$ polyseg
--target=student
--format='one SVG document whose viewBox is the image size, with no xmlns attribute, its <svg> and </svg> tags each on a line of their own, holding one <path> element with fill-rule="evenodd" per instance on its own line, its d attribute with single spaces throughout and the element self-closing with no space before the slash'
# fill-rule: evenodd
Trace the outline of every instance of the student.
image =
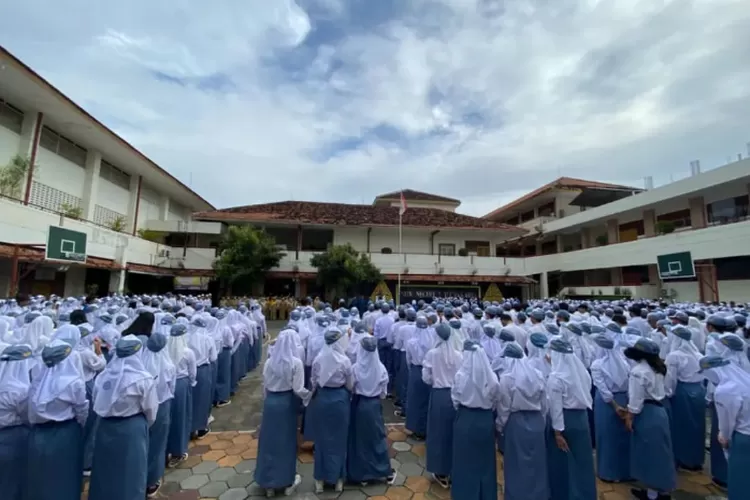
<svg viewBox="0 0 750 500">
<path fill-rule="evenodd" d="M 351 363 L 344 351 L 341 332 L 336 328 L 331 328 L 324 334 L 325 346 L 313 362 L 311 379 L 314 395 L 310 410 L 314 413 L 311 419 L 315 428 L 313 434 L 315 438 L 314 461 L 315 493 L 323 493 L 324 484 L 334 484 L 336 492 L 342 492 L 345 475 L 348 433 L 350 418 L 350 393 L 353 387 L 353 381 Z"/>
<path fill-rule="evenodd" d="M 447 323 L 442 323 L 435 328 L 439 340 L 436 346 L 428 351 L 424 359 L 422 373 L 423 382 L 431 387 L 429 403 L 427 427 L 426 454 L 426 468 L 443 488 L 449 489 L 452 465 L 453 427 L 455 416 L 455 411 L 451 398 L 451 391 L 455 376 L 462 364 L 462 353 L 455 350 L 452 335 L 455 330 Z"/>
<path fill-rule="evenodd" d="M 453 431 L 451 490 L 452 498 L 464 500 L 495 500 L 497 496 L 497 484 L 494 413 L 499 403 L 499 383 L 490 365 L 489 359 L 479 344 L 468 339 L 464 345 L 462 363 L 455 377 L 451 390 L 451 397 L 456 413 Z"/>
<path fill-rule="evenodd" d="M 630 480 L 630 436 L 619 414 L 628 404 L 628 384 L 630 367 L 621 350 L 616 348 L 613 341 L 603 335 L 596 335 L 591 338 L 598 349 L 597 356 L 591 366 L 592 381 L 595 387 L 594 410 L 597 450 L 596 456 L 598 477 L 605 482 L 618 482 Z"/>
<path fill-rule="evenodd" d="M 352 369 L 354 387 L 352 398 L 347 457 L 347 473 L 350 482 L 365 484 L 370 481 L 385 480 L 390 483 L 395 479 L 395 472 L 391 469 L 381 400 L 387 395 L 388 377 L 387 370 L 379 358 L 379 347 L 381 343 L 377 338 L 368 335 L 361 339 L 361 348 Z"/>
<path fill-rule="evenodd" d="M 701 359 L 700 364 L 704 376 L 715 386 L 714 399 L 719 422 L 718 441 L 728 455 L 728 482 L 727 495 L 730 500 L 745 498 L 750 490 L 750 477 L 747 472 L 750 468 L 750 375 L 735 364 L 718 356 L 709 356 Z"/>
<path fill-rule="evenodd" d="M 676 484 L 676 473 L 669 421 L 663 402 L 665 398 L 665 378 L 667 368 L 659 356 L 659 346 L 649 338 L 640 338 L 632 346 L 625 349 L 624 353 L 627 358 L 634 361 L 636 365 L 631 368 L 629 379 L 627 412 L 623 411 L 619 412 L 631 434 L 630 451 L 631 462 L 630 473 L 633 479 L 642 485 L 643 489 L 630 489 L 635 498 L 642 500 L 668 499 Z"/>
<path fill-rule="evenodd" d="M 169 467 L 175 467 L 188 458 L 188 446 L 191 428 L 192 400 L 192 390 L 196 383 L 197 370 L 195 353 L 188 347 L 186 335 L 187 329 L 185 325 L 176 324 L 171 327 L 170 334 L 166 347 L 170 358 L 176 369 L 176 379 L 174 395 L 171 406 L 170 428 L 167 444 L 167 451 L 170 456 Z"/>
<path fill-rule="evenodd" d="M 506 359 L 505 369 L 499 380 L 499 398 L 497 416 L 497 430 L 503 437 L 504 476 L 505 480 L 504 500 L 533 500 L 549 498 L 548 476 L 545 437 L 546 424 L 545 419 L 546 408 L 545 379 L 541 372 L 534 368 L 525 357 L 522 348 L 517 343 L 510 343 L 505 346 L 503 355 Z"/>
<path fill-rule="evenodd" d="M 273 354 L 265 364 L 263 370 L 263 382 L 265 393 L 259 439 L 257 465 L 254 478 L 258 485 L 265 490 L 268 497 L 274 496 L 277 489 L 284 489 L 284 494 L 290 496 L 301 483 L 301 476 L 296 473 L 297 453 L 297 428 L 298 402 L 300 398 L 304 405 L 308 405 L 311 394 L 304 386 L 304 367 L 302 361 L 296 355 L 296 344 L 293 330 L 283 330 L 277 338 L 274 345 Z"/>
<path fill-rule="evenodd" d="M 116 355 L 95 382 L 93 406 L 99 420 L 94 452 L 94 462 L 96 466 L 92 472 L 89 494 L 89 500 L 131 500 L 146 497 L 148 464 L 149 426 L 154 423 L 158 409 L 158 401 L 153 376 L 145 369 L 139 352 L 143 347 L 141 341 L 132 334 L 119 339 L 115 347 Z"/>
<path fill-rule="evenodd" d="M 33 426 L 29 440 L 28 465 L 28 476 L 26 482 L 26 500 L 80 500 L 82 487 L 83 451 L 83 428 L 88 414 L 89 402 L 86 398 L 85 386 L 79 356 L 71 356 L 72 346 L 61 340 L 54 340 L 41 351 L 43 364 L 37 377 L 33 379 L 29 395 L 29 421 Z"/>
<path fill-rule="evenodd" d="M 560 337 L 555 337 L 549 342 L 551 368 L 546 387 L 549 406 L 551 431 L 548 442 L 548 471 L 550 479 L 551 496 L 556 500 L 596 500 L 597 496 L 594 470 L 593 451 L 589 427 L 587 410 L 592 408 L 591 387 L 591 377 L 583 364 L 575 354 L 571 344 Z"/>
<path fill-rule="evenodd" d="M 0 355 L 0 491 L 5 500 L 23 500 L 25 496 L 27 471 L 27 454 L 29 445 L 28 400 L 31 383 L 30 375 L 32 351 L 28 345 L 16 344 L 5 348 Z"/>
<path fill-rule="evenodd" d="M 435 340 L 434 330 L 430 326 L 427 317 L 418 317 L 415 323 L 416 329 L 413 337 L 409 340 L 406 353 L 406 360 L 408 365 L 409 379 L 407 391 L 408 395 L 407 402 L 407 414 L 405 427 L 412 433 L 412 437 L 417 440 L 424 440 L 427 432 L 427 418 L 429 406 L 430 388 L 422 381 L 422 366 L 425 355 L 434 346 Z"/>
<path fill-rule="evenodd" d="M 167 454 L 166 449 L 171 417 L 171 403 L 174 395 L 176 380 L 176 370 L 165 348 L 167 341 L 167 337 L 161 334 L 153 334 L 148 339 L 141 355 L 144 368 L 154 377 L 158 407 L 156 419 L 149 429 L 147 488 L 146 493 L 149 498 L 155 497 L 161 486 L 161 480 L 164 473 Z"/>
<path fill-rule="evenodd" d="M 216 382 L 215 386 L 214 403 L 216 407 L 222 407 L 231 404 L 230 396 L 232 373 L 232 348 L 234 344 L 234 335 L 231 328 L 227 323 L 226 311 L 222 310 L 218 310 L 215 315 L 218 323 L 214 332 L 214 339 L 221 348 L 218 353 Z"/>
<path fill-rule="evenodd" d="M 188 336 L 188 344 L 191 350 L 195 353 L 197 369 L 196 376 L 196 384 L 192 392 L 192 402 L 191 433 L 197 439 L 204 439 L 210 431 L 208 423 L 212 406 L 213 394 L 211 359 L 215 360 L 218 356 L 215 350 L 215 344 L 212 338 L 205 331 L 206 323 L 204 319 L 194 315 Z"/>
</svg>

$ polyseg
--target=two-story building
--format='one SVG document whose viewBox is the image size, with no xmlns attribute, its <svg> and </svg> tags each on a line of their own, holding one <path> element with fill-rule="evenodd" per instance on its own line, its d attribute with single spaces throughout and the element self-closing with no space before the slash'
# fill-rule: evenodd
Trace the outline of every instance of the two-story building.
<svg viewBox="0 0 750 500">
<path fill-rule="evenodd" d="M 109 129 L 11 54 L 0 46 L 0 296 L 6 296 L 11 289 L 43 294 L 77 295 L 96 289 L 99 293 L 129 289 L 136 291 L 170 290 L 174 287 L 205 288 L 216 250 L 187 244 L 198 233 L 218 235 L 222 230 L 221 224 L 197 224 L 192 221 L 191 213 L 215 209 L 212 205 Z M 82 235 L 86 242 L 85 260 L 71 263 L 45 259 L 45 251 L 51 225 Z"/>
</svg>

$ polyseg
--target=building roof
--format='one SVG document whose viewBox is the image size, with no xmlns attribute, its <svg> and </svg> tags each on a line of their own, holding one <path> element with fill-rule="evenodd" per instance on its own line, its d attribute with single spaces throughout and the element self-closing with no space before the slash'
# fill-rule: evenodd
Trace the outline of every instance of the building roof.
<svg viewBox="0 0 750 500">
<path fill-rule="evenodd" d="M 21 69 L 39 85 L 50 92 L 58 99 L 71 107 L 86 119 L 92 122 L 116 142 L 123 146 L 139 159 L 145 162 L 156 171 L 164 175 L 176 183 L 188 194 L 193 196 L 204 205 L 213 208 L 213 205 L 178 179 L 161 167 L 132 145 L 109 128 L 63 93 L 35 71 L 11 53 L 0 44 L 0 62 L 4 56 Z"/>
<path fill-rule="evenodd" d="M 561 177 L 536 189 L 517 199 L 486 214 L 483 218 L 487 219 L 495 217 L 511 210 L 522 203 L 532 199 L 554 189 L 580 189 L 593 188 L 639 192 L 644 190 L 639 188 L 574 178 L 568 177 Z"/>
<path fill-rule="evenodd" d="M 375 200 L 390 199 L 399 200 L 402 194 L 407 201 L 417 201 L 438 202 L 456 204 L 460 204 L 460 200 L 410 189 L 406 189 L 401 191 L 396 191 L 376 196 Z"/>
<path fill-rule="evenodd" d="M 272 203 L 234 207 L 216 211 L 195 213 L 192 218 L 199 220 L 250 222 L 273 222 L 285 224 L 304 224 L 350 226 L 399 226 L 399 207 L 356 204 L 286 201 Z M 417 207 L 409 207 L 403 215 L 401 224 L 408 227 L 499 230 L 522 233 L 526 230 L 509 225 L 438 209 Z"/>
</svg>

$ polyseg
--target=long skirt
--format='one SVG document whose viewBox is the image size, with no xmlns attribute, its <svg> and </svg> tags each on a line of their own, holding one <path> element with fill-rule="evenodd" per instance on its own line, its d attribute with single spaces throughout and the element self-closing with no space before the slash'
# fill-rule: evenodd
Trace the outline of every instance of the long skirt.
<svg viewBox="0 0 750 500">
<path fill-rule="evenodd" d="M 4 500 L 22 500 L 25 496 L 27 469 L 27 457 L 29 446 L 29 437 L 30 431 L 28 427 L 23 425 L 0 428 L 0 491 Z"/>
<path fill-rule="evenodd" d="M 451 388 L 432 388 L 429 403 L 426 446 L 426 470 L 434 474 L 442 476 L 450 476 L 452 463 L 453 429 L 456 412 L 451 399 Z"/>
<path fill-rule="evenodd" d="M 309 390 L 311 390 L 311 378 L 312 366 L 310 365 L 305 365 L 304 368 L 304 386 Z"/>
<path fill-rule="evenodd" d="M 226 401 L 230 398 L 232 357 L 230 348 L 225 347 L 219 354 L 217 361 L 217 371 L 216 384 L 214 398 L 214 402 Z"/>
<path fill-rule="evenodd" d="M 407 403 L 408 405 L 406 421 L 405 425 L 406 429 L 419 436 L 425 437 L 427 430 L 427 416 L 429 407 L 430 387 L 422 381 L 422 365 L 412 365 L 409 368 L 409 383 L 407 391 L 409 395 Z"/>
<path fill-rule="evenodd" d="M 246 376 L 250 370 L 249 365 L 248 353 L 251 349 L 248 337 L 243 337 L 243 339 L 239 350 L 241 354 L 241 368 L 242 366 L 241 374 L 241 378 Z"/>
<path fill-rule="evenodd" d="M 348 439 L 347 468 L 348 478 L 352 483 L 384 479 L 389 476 L 391 469 L 380 397 L 370 397 L 354 394 L 352 398 Z"/>
<path fill-rule="evenodd" d="M 592 449 L 596 449 L 596 445 L 597 441 L 596 436 L 596 424 L 595 420 L 594 409 L 587 409 L 592 445 Z M 597 392 L 596 387 L 592 384 L 590 393 L 593 401 L 595 397 Z M 591 376 L 591 372 L 592 371 L 588 370 L 589 375 Z"/>
<path fill-rule="evenodd" d="M 451 495 L 453 499 L 470 500 L 497 500 L 497 482 L 495 440 L 495 424 L 492 410 L 460 406 L 457 411 L 454 424 L 452 454 L 452 480 Z"/>
<path fill-rule="evenodd" d="M 313 431 L 315 440 L 314 457 L 314 479 L 330 484 L 334 484 L 339 480 L 346 479 L 346 461 L 350 415 L 350 392 L 345 388 L 318 387 L 314 398 L 311 403 Z"/>
<path fill-rule="evenodd" d="M 80 500 L 83 480 L 82 470 L 83 464 L 83 428 L 74 418 L 60 422 L 51 421 L 33 426 L 30 435 L 28 453 L 28 463 L 26 485 L 26 500 Z"/>
<path fill-rule="evenodd" d="M 633 431 L 631 435 L 630 455 L 631 463 L 631 477 L 647 488 L 667 494 L 676 488 L 676 474 L 669 421 L 665 408 L 659 404 L 645 403 L 640 414 L 633 416 Z"/>
<path fill-rule="evenodd" d="M 296 472 L 297 448 L 297 413 L 298 399 L 291 390 L 282 392 L 267 392 L 264 402 L 258 447 L 257 464 L 254 477 L 259 486 L 265 489 L 276 489 L 288 487 L 294 483 Z"/>
<path fill-rule="evenodd" d="M 398 351 L 398 356 L 400 360 L 399 365 L 399 370 L 397 373 L 397 379 L 396 383 L 397 387 L 398 398 L 402 406 L 402 413 L 406 413 L 408 404 L 408 395 L 409 373 L 409 365 L 406 360 L 406 356 L 405 351 Z"/>
<path fill-rule="evenodd" d="M 596 441 L 599 445 L 596 451 L 597 476 L 604 481 L 616 482 L 625 481 L 630 478 L 630 435 L 624 423 L 609 403 L 605 402 L 597 390 L 594 400 L 594 409 Z M 627 392 L 613 394 L 618 405 L 625 407 L 629 401 Z"/>
<path fill-rule="evenodd" d="M 187 453 L 191 430 L 192 400 L 192 391 L 188 377 L 182 377 L 177 379 L 175 387 L 175 393 L 171 405 L 171 413 L 169 433 L 167 443 L 167 453 L 173 457 L 178 458 Z"/>
<path fill-rule="evenodd" d="M 731 439 L 728 463 L 728 499 L 731 500 L 747 498 L 750 487 L 750 460 L 750 436 L 735 431 Z"/>
<path fill-rule="evenodd" d="M 197 368 L 196 386 L 192 388 L 192 406 L 191 431 L 195 432 L 198 431 L 208 429 L 208 419 L 210 415 L 212 405 L 211 380 L 211 368 L 209 364 L 204 364 Z"/>
<path fill-rule="evenodd" d="M 240 378 L 244 375 L 243 371 L 243 362 L 241 344 L 240 345 L 235 352 L 231 354 L 231 371 L 230 394 L 234 394 L 236 392 Z"/>
<path fill-rule="evenodd" d="M 722 485 L 726 487 L 728 472 L 727 468 L 728 464 L 724 451 L 718 441 L 718 414 L 714 403 L 710 403 L 711 420 L 710 439 L 710 471 L 712 479 Z"/>
<path fill-rule="evenodd" d="M 248 372 L 255 370 L 258 364 L 258 360 L 256 358 L 255 348 L 255 344 L 259 340 L 255 339 L 252 345 L 248 344 L 247 355 L 247 366 Z"/>
<path fill-rule="evenodd" d="M 511 413 L 504 430 L 504 476 L 505 480 L 504 495 L 505 500 L 547 500 L 549 496 L 549 486 L 546 480 L 548 476 L 545 433 L 546 423 L 544 416 L 538 411 L 516 411 Z"/>
<path fill-rule="evenodd" d="M 671 424 L 672 442 L 674 449 L 674 455 L 677 466 L 690 470 L 698 470 L 702 469 L 705 459 L 706 411 L 706 390 L 701 382 L 690 383 L 678 382 L 674 394 L 670 399 L 673 418 Z"/>
<path fill-rule="evenodd" d="M 590 431 L 588 425 L 588 415 L 587 410 L 579 409 L 564 409 L 564 423 L 565 429 L 562 433 L 568 445 L 569 451 L 565 452 L 558 448 L 554 436 L 554 432 L 550 424 L 547 440 L 548 473 L 551 497 L 556 500 L 596 500 L 597 496 L 593 454 Z"/>
<path fill-rule="evenodd" d="M 95 447 L 94 456 L 95 467 L 92 472 L 88 499 L 93 500 L 132 500 L 145 498 L 147 482 L 149 434 L 148 423 L 144 414 L 140 413 L 132 416 L 100 418 Z"/>
<path fill-rule="evenodd" d="M 388 343 L 385 338 L 380 338 L 382 339 L 378 339 L 377 347 L 380 361 L 384 365 L 389 376 L 388 390 L 390 391 L 392 387 L 393 373 L 393 359 L 392 361 L 393 353 L 392 344 Z"/>
<path fill-rule="evenodd" d="M 166 450 L 171 418 L 171 405 L 172 399 L 163 402 L 159 406 L 155 422 L 149 427 L 148 467 L 147 480 L 147 485 L 152 486 L 159 482 L 164 474 L 166 458 L 167 454 Z"/>
<path fill-rule="evenodd" d="M 99 416 L 93 411 L 93 404 L 90 404 L 86 423 L 83 430 L 84 448 L 83 464 L 84 470 L 91 470 L 92 467 L 95 439 Z M 93 394 L 92 394 L 95 381 L 95 377 L 85 383 L 87 399 L 91 402 L 93 401 Z"/>
<path fill-rule="evenodd" d="M 263 343 L 262 338 L 259 333 L 259 337 L 258 340 L 257 338 L 253 346 L 253 349 L 256 361 L 256 366 L 259 365 L 262 359 L 263 351 Z"/>
<path fill-rule="evenodd" d="M 390 390 L 394 397 L 394 401 L 399 404 L 401 404 L 401 398 L 399 382 L 399 376 L 401 368 L 402 359 L 401 358 L 401 351 L 394 348 L 392 348 L 391 356 L 392 362 L 392 368 L 393 374 L 389 376 L 389 382 L 391 382 L 391 386 Z"/>
</svg>

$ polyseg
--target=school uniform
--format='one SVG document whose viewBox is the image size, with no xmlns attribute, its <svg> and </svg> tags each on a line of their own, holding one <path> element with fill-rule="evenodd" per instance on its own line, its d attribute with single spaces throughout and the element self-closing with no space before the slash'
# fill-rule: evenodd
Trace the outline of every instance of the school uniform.
<svg viewBox="0 0 750 500">
<path fill-rule="evenodd" d="M 435 344 L 436 338 L 434 331 L 429 325 L 426 317 L 418 317 L 415 324 L 416 328 L 413 336 L 407 345 L 406 360 L 409 367 L 407 410 L 405 427 L 417 438 L 424 439 L 427 433 L 427 418 L 429 407 L 430 387 L 423 382 L 422 375 L 423 361 L 426 354 Z"/>
<path fill-rule="evenodd" d="M 211 411 L 213 399 L 212 389 L 213 387 L 211 359 L 217 359 L 214 340 L 205 332 L 205 321 L 201 318 L 195 318 L 191 327 L 191 331 L 188 335 L 188 345 L 196 357 L 196 384 L 192 392 L 192 404 L 191 433 L 206 432 L 209 426 L 208 422 Z"/>
<path fill-rule="evenodd" d="M 185 325 L 177 324 L 171 328 L 166 348 L 170 358 L 176 369 L 176 380 L 174 394 L 170 411 L 170 426 L 167 444 L 167 452 L 172 458 L 170 466 L 175 465 L 186 458 L 188 454 L 188 447 L 192 426 L 192 389 L 197 385 L 197 369 L 195 353 L 189 348 L 186 336 L 187 329 Z"/>
</svg>

